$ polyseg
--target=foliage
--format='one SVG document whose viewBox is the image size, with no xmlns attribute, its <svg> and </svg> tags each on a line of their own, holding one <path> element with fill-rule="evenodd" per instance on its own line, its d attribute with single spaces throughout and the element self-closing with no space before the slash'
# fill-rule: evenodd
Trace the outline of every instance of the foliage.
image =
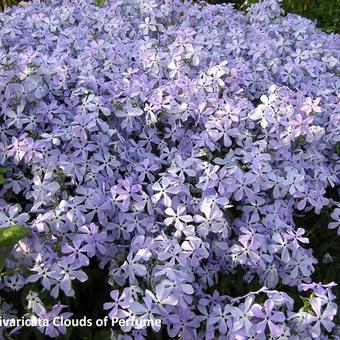
<svg viewBox="0 0 340 340">
<path fill-rule="evenodd" d="M 19 3 L 21 1 L 19 0 L 0 0 L 0 11 L 2 11 L 6 9 Z"/>
<path fill-rule="evenodd" d="M 10 246 L 15 244 L 21 239 L 22 239 L 26 237 L 28 233 L 28 229 L 24 227 L 15 225 L 13 226 L 4 228 L 0 228 L 0 247 L 5 246 Z"/>
<path fill-rule="evenodd" d="M 13 226 L 4 228 L 0 228 L 0 273 L 1 273 L 6 264 L 6 259 L 7 261 L 8 256 L 11 252 L 14 245 L 20 240 L 24 238 L 28 235 L 28 229 L 20 226 L 15 225 Z"/>
<path fill-rule="evenodd" d="M 107 0 L 95 0 L 94 4 L 96 5 L 94 6 L 103 7 L 105 5 L 106 1 Z"/>
</svg>

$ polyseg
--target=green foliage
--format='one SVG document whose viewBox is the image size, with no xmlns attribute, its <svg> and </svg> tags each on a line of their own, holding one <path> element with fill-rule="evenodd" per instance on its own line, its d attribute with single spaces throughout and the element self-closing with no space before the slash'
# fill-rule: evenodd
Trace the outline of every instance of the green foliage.
<svg viewBox="0 0 340 340">
<path fill-rule="evenodd" d="M 0 273 L 1 273 L 6 263 L 6 259 L 7 251 L 5 248 L 4 250 L 2 246 L 0 249 Z"/>
<path fill-rule="evenodd" d="M 303 304 L 303 307 L 301 308 L 303 311 L 313 315 L 314 314 L 315 314 L 312 307 L 311 302 L 311 300 L 314 295 L 313 293 L 308 297 L 306 297 L 300 296 L 301 299 Z"/>
<path fill-rule="evenodd" d="M 311 19 L 316 19 L 318 26 L 322 28 L 325 32 L 340 32 L 340 1 L 338 0 L 283 0 L 283 6 L 287 12 L 291 12 L 296 13 L 300 15 L 305 16 Z"/>
<path fill-rule="evenodd" d="M 106 1 L 107 0 L 95 0 L 94 2 L 95 6 L 99 7 L 103 7 L 105 5 Z"/>
<path fill-rule="evenodd" d="M 335 147 L 335 151 L 337 155 L 340 155 L 340 142 L 338 142 Z"/>
<path fill-rule="evenodd" d="M 21 1 L 19 0 L 0 0 L 0 10 L 2 11 L 7 8 L 14 5 L 18 4 Z"/>
<path fill-rule="evenodd" d="M 4 228 L 0 228 L 0 246 L 12 246 L 20 240 L 26 237 L 28 233 L 28 228 L 23 227 L 18 225 L 14 225 L 14 226 Z"/>
<path fill-rule="evenodd" d="M 0 168 L 0 185 L 3 185 L 5 182 L 5 176 L 6 170 L 2 168 Z"/>
<path fill-rule="evenodd" d="M 21 239 L 26 237 L 28 233 L 28 229 L 24 227 L 16 225 L 12 226 L 13 227 L 0 228 L 0 273 L 1 273 L 6 263 L 6 260 L 12 249 L 15 243 L 16 243 Z"/>
</svg>

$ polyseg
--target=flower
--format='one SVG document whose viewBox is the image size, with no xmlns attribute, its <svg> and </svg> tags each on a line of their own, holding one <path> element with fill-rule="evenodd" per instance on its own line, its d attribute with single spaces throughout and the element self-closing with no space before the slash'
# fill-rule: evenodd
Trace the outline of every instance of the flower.
<svg viewBox="0 0 340 340">
<path fill-rule="evenodd" d="M 264 302 L 264 311 L 262 311 L 262 307 L 260 305 L 256 304 L 253 305 L 251 311 L 251 315 L 256 318 L 262 320 L 257 323 L 255 327 L 256 327 L 257 333 L 264 334 L 267 326 L 268 326 L 272 336 L 277 337 L 281 335 L 283 329 L 276 323 L 280 323 L 284 322 L 285 318 L 284 314 L 281 312 L 273 311 L 274 307 L 274 303 L 270 298 Z"/>
<path fill-rule="evenodd" d="M 165 210 L 165 214 L 169 216 L 164 220 L 164 224 L 167 226 L 174 224 L 176 229 L 177 229 L 178 233 L 175 233 L 175 236 L 180 235 L 182 229 L 185 233 L 186 224 L 193 221 L 193 219 L 191 215 L 185 215 L 185 210 L 186 210 L 184 206 L 179 205 L 175 211 L 171 208 L 166 208 Z"/>
<path fill-rule="evenodd" d="M 232 7 L 180 0 L 106 1 L 101 8 L 94 5 L 95 1 L 78 0 L 33 1 L 28 7 L 14 7 L 0 14 L 0 228 L 20 224 L 29 229 L 28 235 L 13 246 L 5 261 L 1 261 L 0 314 L 21 318 L 23 309 L 14 310 L 5 300 L 12 292 L 23 291 L 29 313 L 48 318 L 50 326 L 37 329 L 48 337 L 58 336 L 66 330 L 53 326 L 50 319 L 72 308 L 84 284 L 91 287 L 106 278 L 104 294 L 111 296 L 103 306 L 111 318 L 144 321 L 162 319 L 162 330 L 154 325 L 153 329 L 184 340 L 224 338 L 327 338 L 335 318 L 334 284 L 314 283 L 312 279 L 320 267 L 306 233 L 307 228 L 296 223 L 311 214 L 326 216 L 328 207 L 334 205 L 329 228 L 340 230 L 339 204 L 333 200 L 339 185 L 339 76 L 337 72 L 339 35 L 320 32 L 312 21 L 297 15 L 284 15 L 279 0 L 265 0 L 249 5 L 241 12 Z M 112 330 L 112 337 L 119 339 L 145 339 L 150 329 L 130 326 Z M 311 291 L 301 311 L 291 296 Z M 253 280 L 262 284 L 259 290 L 243 294 L 237 293 Z M 230 278 L 238 283 L 234 297 L 227 295 Z M 12 330 L 0 326 L 0 338 L 12 338 Z M 69 306 L 60 305 L 60 300 L 69 301 Z M 43 295 L 35 291 L 40 285 Z"/>
<path fill-rule="evenodd" d="M 310 332 L 313 338 L 318 338 L 321 334 L 321 325 L 325 327 L 328 332 L 331 332 L 335 325 L 332 321 L 333 317 L 337 314 L 337 308 L 334 302 L 327 304 L 325 308 L 322 298 L 315 297 L 311 298 L 311 306 L 315 315 L 309 314 L 308 313 L 307 320 L 308 323 L 313 324 Z"/>
<path fill-rule="evenodd" d="M 106 310 L 111 310 L 109 314 L 110 319 L 112 319 L 116 317 L 125 317 L 126 315 L 123 310 L 125 308 L 129 307 L 130 304 L 128 300 L 128 295 L 126 290 L 120 295 L 118 290 L 115 290 L 111 291 L 110 296 L 112 298 L 113 302 L 104 303 L 103 307 L 105 311 Z"/>
<path fill-rule="evenodd" d="M 335 208 L 331 215 L 331 218 L 336 222 L 333 222 L 329 223 L 328 228 L 333 229 L 337 229 L 337 234 L 340 235 L 340 208 Z"/>
</svg>

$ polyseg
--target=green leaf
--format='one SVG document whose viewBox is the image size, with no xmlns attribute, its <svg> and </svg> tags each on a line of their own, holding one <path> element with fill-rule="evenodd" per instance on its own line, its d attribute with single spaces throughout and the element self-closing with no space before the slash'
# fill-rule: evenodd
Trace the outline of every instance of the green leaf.
<svg viewBox="0 0 340 340">
<path fill-rule="evenodd" d="M 0 255 L 0 273 L 1 273 L 6 263 L 6 258 L 4 256 Z"/>
<path fill-rule="evenodd" d="M 95 3 L 95 6 L 99 7 L 103 7 L 105 4 L 106 0 L 95 0 L 94 5 Z"/>
<path fill-rule="evenodd" d="M 11 246 L 18 242 L 19 240 L 24 238 L 27 236 L 28 232 L 28 228 L 17 225 L 12 226 L 4 228 L 0 228 L 0 246 Z"/>
<path fill-rule="evenodd" d="M 12 246 L 7 246 L 5 247 L 0 247 L 0 273 L 1 273 L 5 266 L 6 262 L 6 260 L 8 256 L 11 252 L 12 250 Z"/>
<path fill-rule="evenodd" d="M 3 185 L 4 184 L 6 180 L 5 176 L 6 172 L 6 169 L 2 168 L 0 168 L 0 185 Z"/>
<path fill-rule="evenodd" d="M 311 299 L 313 296 L 313 294 L 312 294 L 308 297 L 306 297 L 300 296 L 301 300 L 302 298 L 303 304 L 303 310 L 307 312 L 311 312 L 312 310 L 311 303 Z"/>
<path fill-rule="evenodd" d="M 340 155 L 340 142 L 337 142 L 335 146 L 335 151 L 337 155 Z"/>
<path fill-rule="evenodd" d="M 304 144 L 306 141 L 306 136 L 304 136 L 300 135 L 297 139 L 298 143 L 300 144 Z"/>
</svg>

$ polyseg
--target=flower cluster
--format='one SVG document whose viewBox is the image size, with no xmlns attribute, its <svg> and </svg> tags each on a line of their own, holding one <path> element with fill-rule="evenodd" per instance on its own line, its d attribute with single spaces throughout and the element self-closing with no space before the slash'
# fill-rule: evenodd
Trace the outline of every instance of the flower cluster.
<svg viewBox="0 0 340 340">
<path fill-rule="evenodd" d="M 266 0 L 241 13 L 229 5 L 211 5 L 175 0 L 111 0 L 101 9 L 83 0 L 59 0 L 45 3 L 35 2 L 24 8 L 16 7 L 0 15 L 0 167 L 6 168 L 6 181 L 0 191 L 0 226 L 5 227 L 17 224 L 29 227 L 29 236 L 16 245 L 1 277 L 0 288 L 5 291 L 31 290 L 27 296 L 27 311 L 35 316 L 49 319 L 61 313 L 68 318 L 62 298 L 75 296 L 74 285 L 88 281 L 87 269 L 91 264 L 107 271 L 112 300 L 103 306 L 111 318 L 161 320 L 169 336 L 184 339 L 325 339 L 338 332 L 333 322 L 337 307 L 330 283 L 313 283 L 312 276 L 317 264 L 304 229 L 295 225 L 295 215 L 331 209 L 333 220 L 329 227 L 340 231 L 340 205 L 327 195 L 327 190 L 340 184 L 340 118 L 339 35 L 322 33 L 311 21 L 292 14 L 285 15 L 276 0 Z M 230 297 L 218 288 L 223 280 L 241 269 L 246 283 L 258 281 L 264 288 L 238 297 Z M 120 332 L 112 331 L 114 339 L 145 339 L 149 330 L 124 328 Z M 301 308 L 283 289 L 289 287 L 309 294 Z M 52 326 L 38 329 L 50 337 L 65 333 L 66 329 Z M 56 304 L 48 307 L 36 290 L 37 286 L 49 294 Z M 16 314 L 8 303 L 0 301 L 0 315 Z"/>
</svg>

